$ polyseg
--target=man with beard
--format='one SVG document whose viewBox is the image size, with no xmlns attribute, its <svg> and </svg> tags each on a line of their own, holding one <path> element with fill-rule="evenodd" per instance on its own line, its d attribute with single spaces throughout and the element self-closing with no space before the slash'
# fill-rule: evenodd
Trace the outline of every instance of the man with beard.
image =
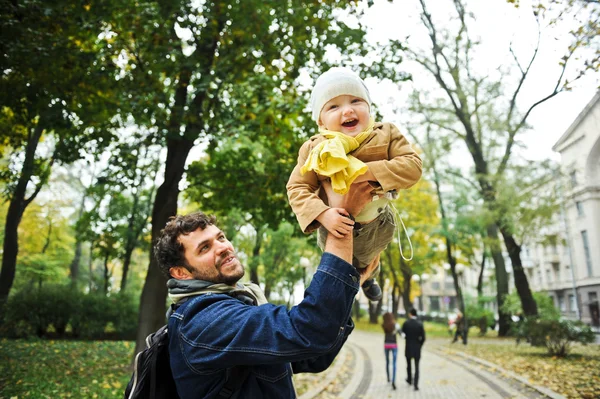
<svg viewBox="0 0 600 399">
<path fill-rule="evenodd" d="M 244 268 L 224 233 L 216 225 L 215 217 L 198 212 L 172 218 L 166 225 L 155 247 L 155 255 L 162 270 L 170 278 L 167 284 L 170 297 L 178 307 L 170 315 L 168 323 L 170 363 L 177 390 L 181 399 L 228 397 L 235 393 L 237 398 L 296 398 L 291 373 L 323 371 L 329 367 L 354 327 L 350 317 L 353 303 L 361 283 L 367 279 L 373 271 L 372 266 L 359 273 L 352 265 L 352 230 L 340 238 L 328 235 L 325 252 L 301 303 L 289 310 L 285 307 L 268 304 L 258 285 L 238 283 L 244 274 Z M 332 194 L 333 207 L 341 214 L 349 218 L 351 214 L 357 214 L 371 198 L 369 183 L 356 183 L 345 196 Z"/>
</svg>

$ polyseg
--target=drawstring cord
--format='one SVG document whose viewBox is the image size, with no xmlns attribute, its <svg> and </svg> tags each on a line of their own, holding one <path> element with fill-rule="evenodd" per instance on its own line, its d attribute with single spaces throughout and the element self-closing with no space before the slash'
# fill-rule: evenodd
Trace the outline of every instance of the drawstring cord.
<svg viewBox="0 0 600 399">
<path fill-rule="evenodd" d="M 412 244 L 411 240 L 404 223 L 400 214 L 391 200 L 389 203 L 394 211 L 393 214 L 394 221 L 398 235 L 398 244 L 400 253 L 402 257 L 405 261 L 412 261 L 414 253 Z M 397 218 L 399 219 L 410 247 L 410 254 L 411 252 L 410 258 L 406 258 L 403 253 L 402 249 L 401 240 L 401 235 L 400 226 L 398 225 Z"/>
</svg>

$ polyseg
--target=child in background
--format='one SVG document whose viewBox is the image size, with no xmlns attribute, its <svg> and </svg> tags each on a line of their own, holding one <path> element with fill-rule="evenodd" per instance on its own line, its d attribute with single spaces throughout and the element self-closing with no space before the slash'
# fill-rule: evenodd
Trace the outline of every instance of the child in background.
<svg viewBox="0 0 600 399">
<path fill-rule="evenodd" d="M 394 198 L 398 190 L 410 188 L 419 180 L 422 172 L 422 161 L 406 139 L 395 126 L 389 123 L 376 123 L 371 115 L 371 99 L 367 88 L 361 78 L 349 69 L 334 67 L 321 75 L 316 81 L 311 96 L 312 118 L 319 126 L 319 134 L 312 137 L 301 146 L 297 163 L 286 186 L 290 204 L 303 231 L 308 234 L 318 228 L 318 244 L 322 250 L 328 233 L 340 237 L 354 230 L 354 247 L 353 264 L 359 271 L 372 263 L 379 264 L 380 254 L 392 240 L 395 229 L 394 215 L 388 203 Z M 351 183 L 368 182 L 373 186 L 373 200 L 357 215 L 350 215 L 350 220 L 337 209 L 328 206 L 328 199 L 323 184 L 331 185 L 335 196 L 347 193 Z M 382 296 L 382 291 L 375 278 L 380 270 L 378 266 L 376 273 L 361 286 L 365 295 L 370 301 L 378 301 Z"/>
</svg>

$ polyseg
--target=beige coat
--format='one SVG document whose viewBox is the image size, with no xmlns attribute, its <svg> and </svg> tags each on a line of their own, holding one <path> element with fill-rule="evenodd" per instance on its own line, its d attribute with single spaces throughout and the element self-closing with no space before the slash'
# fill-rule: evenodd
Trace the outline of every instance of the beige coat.
<svg viewBox="0 0 600 399">
<path fill-rule="evenodd" d="M 389 123 L 376 123 L 373 131 L 363 143 L 354 151 L 350 154 L 367 164 L 370 170 L 376 178 L 383 192 L 410 188 L 420 179 L 422 171 L 422 161 L 410 144 L 394 125 Z M 304 143 L 300 149 L 297 163 L 286 186 L 290 204 L 303 231 L 308 234 L 316 229 L 321 225 L 314 219 L 329 208 L 324 193 L 320 193 L 321 182 L 328 178 L 310 171 L 301 176 L 300 170 L 314 146 L 326 139 L 320 134 L 312 137 Z"/>
</svg>

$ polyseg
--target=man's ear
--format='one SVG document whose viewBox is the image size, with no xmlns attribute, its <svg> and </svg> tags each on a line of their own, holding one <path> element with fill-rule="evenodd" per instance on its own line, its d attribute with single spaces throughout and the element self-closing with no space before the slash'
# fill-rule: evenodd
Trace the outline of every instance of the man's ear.
<svg viewBox="0 0 600 399">
<path fill-rule="evenodd" d="M 189 270 L 181 266 L 170 267 L 169 272 L 170 274 L 173 278 L 181 280 L 186 280 L 193 279 L 193 278 Z"/>
</svg>

